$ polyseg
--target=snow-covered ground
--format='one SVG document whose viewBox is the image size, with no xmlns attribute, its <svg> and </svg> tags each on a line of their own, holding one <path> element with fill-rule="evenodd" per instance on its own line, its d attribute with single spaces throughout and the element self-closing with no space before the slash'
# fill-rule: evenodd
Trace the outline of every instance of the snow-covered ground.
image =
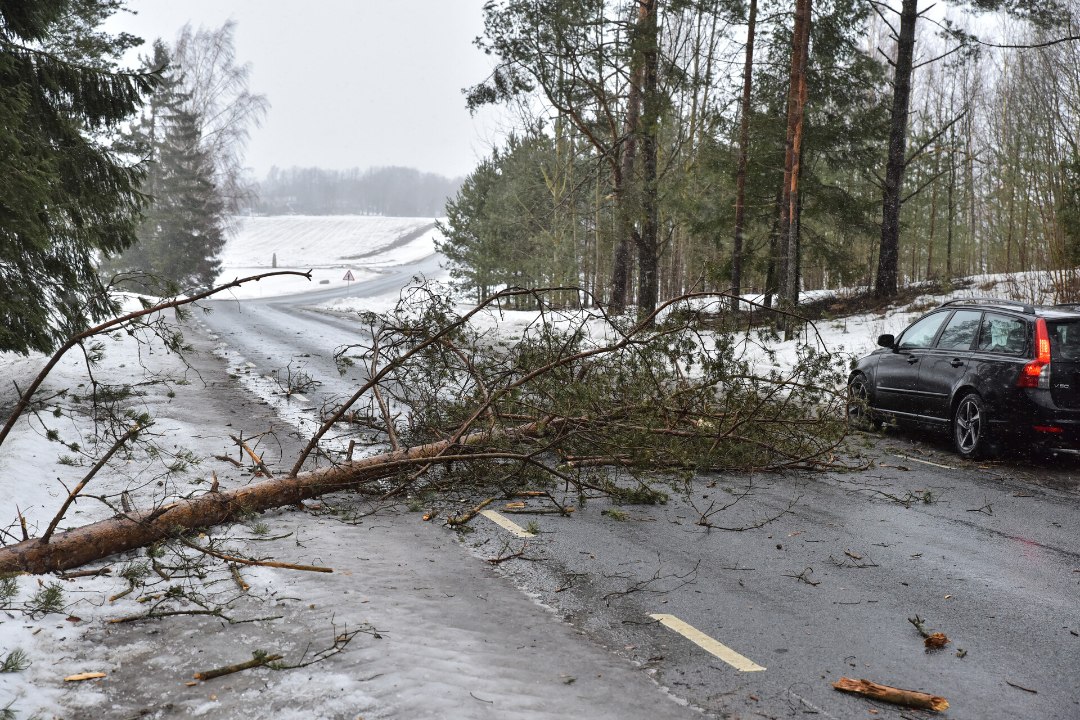
<svg viewBox="0 0 1080 720">
<path fill-rule="evenodd" d="M 138 555 L 112 562 L 113 575 L 65 580 L 18 577 L 0 615 L 0 664 L 18 649 L 31 664 L 19 672 L 0 672 L 0 717 L 101 717 L 142 711 L 138 703 L 166 701 L 190 716 L 233 717 L 287 717 L 384 717 L 391 701 L 404 716 L 422 716 L 425 698 L 407 686 L 430 682 L 468 703 L 518 691 L 518 704 L 501 716 L 536 717 L 559 710 L 565 717 L 586 706 L 558 697 L 565 675 L 531 678 L 540 685 L 517 688 L 510 659 L 478 639 L 485 623 L 467 617 L 472 594 L 452 603 L 427 587 L 423 568 L 429 561 L 482 586 L 485 599 L 504 592 L 491 577 L 454 558 L 452 545 L 430 525 L 409 527 L 366 520 L 358 529 L 321 515 L 313 509 L 268 513 L 258 530 L 255 523 L 231 531 L 240 546 L 258 545 L 252 552 L 309 564 L 334 564 L 337 575 L 312 578 L 266 567 L 243 572 L 252 599 L 238 602 L 238 616 L 282 615 L 284 619 L 225 630 L 220 620 L 183 618 L 117 627 L 107 622 L 147 610 L 138 592 L 110 601 L 128 585 L 116 575 Z M 174 354 L 122 335 L 103 339 L 105 356 L 93 370 L 94 381 L 133 386 L 132 408 L 152 414 L 160 454 L 148 470 L 137 455 L 94 478 L 59 529 L 112 516 L 122 489 L 137 508 L 205 489 L 215 475 L 225 488 L 256 480 L 251 473 L 209 461 L 216 455 L 240 457 L 228 435 L 243 432 L 246 437 L 276 427 L 284 440 L 259 446 L 270 455 L 288 457 L 297 445 L 266 398 L 252 397 L 226 376 L 211 352 L 202 353 L 189 367 Z M 224 252 L 222 281 L 269 270 L 276 260 L 278 269 L 315 270 L 315 281 L 276 278 L 233 292 L 236 298 L 270 297 L 331 287 L 348 289 L 347 270 L 360 282 L 388 267 L 430 258 L 438 232 L 428 218 L 294 217 L 245 218 Z M 5 545 L 21 540 L 20 515 L 33 536 L 42 532 L 68 494 L 93 465 L 94 445 L 78 403 L 70 395 L 52 400 L 21 420 L 0 451 L 0 531 Z M 926 308 L 951 297 L 997 294 L 1050 302 L 1042 275 L 1023 274 L 978 279 L 967 289 L 875 313 L 818 322 L 794 341 L 770 343 L 771 353 L 756 351 L 760 369 L 790 367 L 801 344 L 837 354 L 839 361 L 871 351 L 879 333 L 897 333 Z M 250 651 L 274 642 L 294 656 L 317 624 L 390 629 L 388 637 L 416 632 L 430 641 L 426 656 L 410 644 L 356 639 L 365 668 L 351 667 L 349 677 L 327 664 L 325 672 L 282 673 L 269 680 L 265 670 L 247 673 L 219 689 L 188 686 L 175 668 L 201 669 L 243 660 Z M 531 648 L 537 667 L 558 667 L 573 633 L 556 622 L 533 618 L 530 628 L 513 628 Z M 62 361 L 38 395 L 49 398 L 65 388 L 85 402 L 89 382 L 85 359 L 74 353 Z M 13 383 L 25 388 L 45 359 L 1 354 L 0 408 L 12 407 Z M 410 538 L 434 554 L 423 562 L 405 549 L 372 562 L 351 531 L 372 542 L 380 527 L 397 542 Z M 387 310 L 399 298 L 397 292 L 326 301 L 323 311 Z M 681 708 L 656 709 L 630 693 L 615 699 L 596 689 L 605 711 L 614 717 L 636 705 L 636 711 L 679 716 Z M 538 319 L 536 313 L 505 311 L 484 320 L 510 340 Z M 29 617 L 20 610 L 53 584 L 63 589 L 63 611 Z M 564 671 L 583 678 L 600 658 L 579 650 L 565 658 Z M 95 669 L 108 673 L 105 680 L 64 683 L 66 676 Z M 604 672 L 617 682 L 633 683 L 629 672 L 614 666 Z M 449 648 L 466 648 L 475 667 L 467 668 Z M 514 622 L 502 609 L 486 625 Z M 456 621 L 437 623 L 429 619 L 447 611 Z M 412 618 L 393 612 L 398 605 L 411 607 Z M 228 576 L 214 580 L 237 595 Z M 509 594 L 501 601 L 526 613 Z M 592 690 L 578 682 L 579 700 Z M 105 495 L 113 507 L 89 497 Z M 530 708 L 533 702 L 547 705 L 544 712 Z M 145 385 L 148 374 L 163 382 Z"/>
<path fill-rule="evenodd" d="M 237 218 L 237 232 L 228 242 L 222 254 L 222 269 L 217 282 L 222 283 L 274 270 L 312 271 L 312 281 L 297 277 L 278 277 L 246 285 L 230 292 L 230 296 L 242 299 L 268 297 L 308 292 L 319 289 L 348 287 L 353 283 L 373 277 L 380 268 L 414 262 L 434 254 L 434 243 L 442 237 L 431 218 L 391 218 L 371 216 L 254 216 Z M 352 280 L 345 279 L 351 273 Z"/>
</svg>

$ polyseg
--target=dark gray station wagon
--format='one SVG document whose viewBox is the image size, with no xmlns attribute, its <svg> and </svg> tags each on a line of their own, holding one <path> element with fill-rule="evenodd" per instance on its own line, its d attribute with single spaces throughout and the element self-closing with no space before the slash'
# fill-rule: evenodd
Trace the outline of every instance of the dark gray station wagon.
<svg viewBox="0 0 1080 720">
<path fill-rule="evenodd" d="M 950 432 L 957 453 L 970 458 L 983 456 L 1002 443 L 1017 442 L 1039 448 L 1080 454 L 1080 305 L 1041 307 L 1000 299 L 972 298 L 949 301 L 917 320 L 896 337 L 888 334 L 878 337 L 880 348 L 857 362 L 849 377 L 849 413 L 853 420 L 878 425 L 887 420 L 918 423 Z"/>
</svg>

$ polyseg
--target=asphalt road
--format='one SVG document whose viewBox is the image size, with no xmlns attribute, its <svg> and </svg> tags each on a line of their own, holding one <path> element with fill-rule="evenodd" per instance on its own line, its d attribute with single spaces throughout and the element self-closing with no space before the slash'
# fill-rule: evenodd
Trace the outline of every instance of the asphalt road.
<svg viewBox="0 0 1080 720">
<path fill-rule="evenodd" d="M 246 300 L 212 300 L 202 304 L 211 312 L 197 315 L 212 340 L 218 343 L 217 351 L 229 364 L 231 374 L 242 377 L 248 387 L 262 395 L 273 394 L 281 398 L 275 402 L 277 411 L 309 435 L 325 415 L 354 393 L 367 377 L 365 369 L 359 364 L 343 370 L 335 360 L 335 350 L 365 340 L 364 327 L 354 315 L 319 311 L 318 306 L 339 298 L 381 296 L 398 291 L 412 283 L 414 277 L 431 274 L 438 269 L 437 255 L 415 264 L 384 269 L 375 277 L 343 287 L 315 289 L 307 293 Z M 300 394 L 281 397 L 283 388 L 298 389 Z"/>
<path fill-rule="evenodd" d="M 720 717 L 912 717 L 921 713 L 836 692 L 831 684 L 843 675 L 946 697 L 951 718 L 1078 718 L 1080 712 L 1080 514 L 1080 466 L 1073 460 L 1035 465 L 1025 458 L 980 464 L 962 463 L 937 439 L 895 430 L 859 439 L 862 451 L 850 460 L 865 470 L 778 475 L 698 477 L 689 493 L 673 492 L 667 505 L 612 507 L 607 500 L 592 500 L 569 518 L 542 516 L 538 538 L 514 538 L 493 523 L 482 523 L 469 540 L 477 553 L 497 557 L 522 552 L 524 556 L 500 564 L 511 578 L 615 651 L 651 668 L 661 682 L 696 706 Z M 655 614 L 673 615 L 765 669 L 740 671 L 655 621 Z M 919 617 L 928 631 L 944 633 L 950 641 L 942 650 L 928 651 L 910 618 Z M 748 529 L 716 530 L 697 524 L 703 513 L 741 497 L 737 504 L 708 518 L 713 525 Z"/>
<path fill-rule="evenodd" d="M 890 429 L 883 435 L 859 435 L 843 463 L 854 469 L 807 473 L 698 477 L 690 488 L 673 490 L 667 505 L 612 507 L 606 499 L 591 499 L 569 518 L 547 515 L 511 516 L 522 525 L 535 520 L 541 533 L 524 539 L 485 519 L 477 519 L 466 543 L 485 560 L 522 553 L 497 565 L 507 577 L 607 648 L 640 664 L 675 694 L 714 717 L 919 717 L 927 714 L 837 692 L 831 684 L 843 675 L 946 697 L 951 718 L 1080 718 L 1080 464 L 1076 460 L 1013 458 L 981 464 L 962 462 L 941 439 Z M 216 303 L 206 322 L 236 366 L 262 376 L 292 364 L 323 383 L 304 395 L 309 414 L 354 390 L 363 369 L 338 376 L 332 352 L 360 332 L 354 321 L 303 308 L 330 299 L 335 290 L 300 297 Z M 745 659 L 742 671 L 657 621 L 654 614 L 675 617 Z M 348 292 L 378 294 L 402 285 L 417 268 L 409 268 Z M 941 650 L 928 651 L 910 618 L 920 618 L 928 631 L 943 632 L 950 642 Z M 714 529 L 698 524 L 705 512 Z"/>
</svg>

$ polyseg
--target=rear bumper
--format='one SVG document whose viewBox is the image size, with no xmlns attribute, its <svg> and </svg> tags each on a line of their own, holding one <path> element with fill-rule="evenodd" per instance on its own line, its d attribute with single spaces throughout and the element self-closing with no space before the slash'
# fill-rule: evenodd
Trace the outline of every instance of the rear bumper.
<svg viewBox="0 0 1080 720">
<path fill-rule="evenodd" d="M 998 437 L 1023 443 L 1029 446 L 1080 454 L 1080 409 L 1058 408 L 1053 402 L 1047 390 L 1024 390 L 1000 417 L 991 417 L 992 427 Z"/>
</svg>

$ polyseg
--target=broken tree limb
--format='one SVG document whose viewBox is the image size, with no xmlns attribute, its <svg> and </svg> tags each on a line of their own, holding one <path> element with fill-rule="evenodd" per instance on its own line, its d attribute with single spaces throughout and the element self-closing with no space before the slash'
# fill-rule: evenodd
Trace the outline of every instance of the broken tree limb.
<svg viewBox="0 0 1080 720">
<path fill-rule="evenodd" d="M 198 672 L 193 675 L 193 679 L 204 681 L 245 670 L 263 666 L 275 661 L 282 659 L 283 655 L 268 655 L 264 653 L 255 652 L 252 660 L 203 672 Z"/>
<path fill-rule="evenodd" d="M 149 511 L 138 511 L 52 535 L 49 542 L 33 539 L 0 548 L 0 573 L 22 571 L 39 574 L 71 569 L 114 554 L 143 547 L 155 542 L 178 536 L 191 529 L 222 524 L 249 514 L 291 505 L 335 491 L 355 488 L 392 475 L 403 468 L 431 462 L 450 462 L 471 457 L 470 448 L 479 446 L 495 437 L 492 432 L 479 432 L 462 438 L 455 444 L 442 441 L 378 455 L 292 477 L 279 477 L 228 491 L 204 494 Z M 537 433 L 537 424 L 531 423 L 504 432 L 525 436 Z M 441 454 L 453 449 L 453 454 Z"/>
<path fill-rule="evenodd" d="M 252 566 L 260 566 L 299 570 L 312 572 L 333 573 L 333 569 L 328 567 L 304 565 L 266 560 L 254 560 L 221 553 L 199 545 L 186 539 L 181 539 L 184 545 L 195 550 L 230 563 L 240 564 Z M 237 583 L 243 585 L 242 581 Z"/>
<path fill-rule="evenodd" d="M 109 450 L 95 465 L 91 470 L 72 491 L 52 520 L 40 539 L 42 543 L 47 543 L 58 525 L 65 515 L 70 506 L 76 499 L 79 494 L 99 471 L 103 468 L 113 455 L 140 432 L 142 426 L 136 424 L 117 440 Z"/>
<path fill-rule="evenodd" d="M 494 502 L 495 498 L 487 498 L 481 502 L 475 507 L 460 515 L 451 517 L 447 519 L 446 524 L 452 526 L 459 526 L 467 523 L 488 505 Z"/>
<path fill-rule="evenodd" d="M 281 275 L 296 275 L 311 279 L 311 270 L 306 272 L 279 270 L 234 280 L 230 282 L 193 295 L 177 298 L 112 319 L 72 336 L 54 353 L 26 390 L 21 394 L 19 399 L 0 432 L 0 446 L 4 443 L 18 419 L 28 407 L 34 395 L 57 364 L 66 353 L 88 338 L 122 328 L 145 316 L 171 309 L 175 309 L 201 300 L 228 289 L 238 287 L 245 283 Z"/>
<path fill-rule="evenodd" d="M 846 677 L 842 677 L 832 685 L 836 690 L 862 695 L 877 700 L 914 708 L 942 711 L 948 709 L 949 703 L 945 698 L 917 691 L 902 689 L 880 684 L 864 679 L 857 680 Z"/>
<path fill-rule="evenodd" d="M 255 466 L 265 474 L 269 478 L 274 478 L 273 474 L 265 464 L 260 456 L 253 451 L 242 438 L 230 434 L 230 438 L 246 452 Z"/>
</svg>

